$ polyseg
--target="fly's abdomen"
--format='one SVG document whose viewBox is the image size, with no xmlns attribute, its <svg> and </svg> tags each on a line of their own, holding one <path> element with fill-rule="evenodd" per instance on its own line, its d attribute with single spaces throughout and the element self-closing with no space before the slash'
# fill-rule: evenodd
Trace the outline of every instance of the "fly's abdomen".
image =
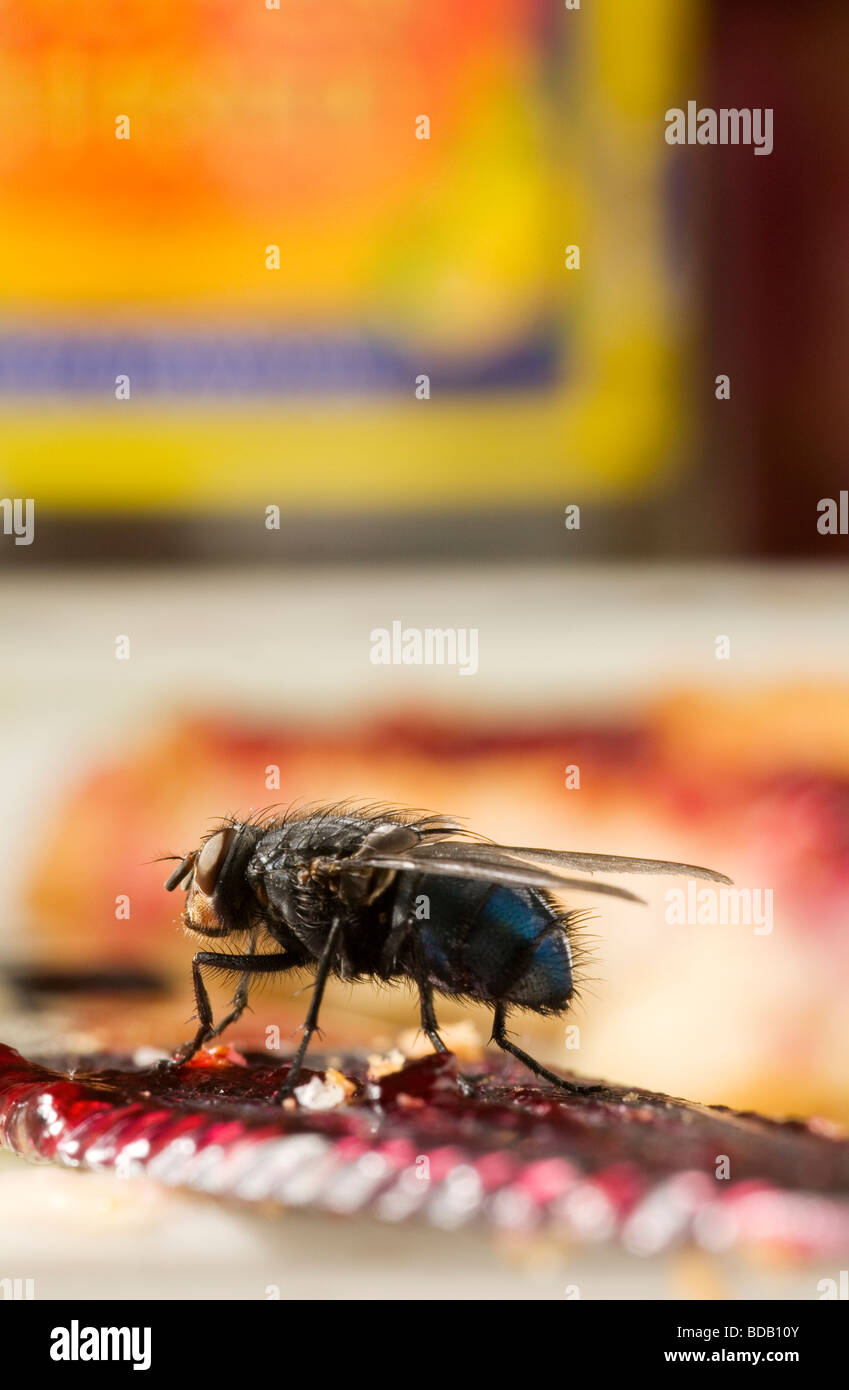
<svg viewBox="0 0 849 1390">
<path fill-rule="evenodd" d="M 438 987 L 450 992 L 537 1009 L 560 1011 L 567 1005 L 573 990 L 571 954 L 563 917 L 546 895 L 533 889 L 513 888 L 473 881 L 455 882 L 423 876 L 415 890 L 427 900 L 429 917 L 419 923 L 418 932 L 425 963 Z"/>
</svg>

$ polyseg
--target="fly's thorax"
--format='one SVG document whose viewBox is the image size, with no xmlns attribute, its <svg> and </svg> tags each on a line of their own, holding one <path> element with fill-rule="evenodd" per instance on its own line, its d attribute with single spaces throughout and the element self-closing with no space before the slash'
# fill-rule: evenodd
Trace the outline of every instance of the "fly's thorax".
<svg viewBox="0 0 849 1390">
<path fill-rule="evenodd" d="M 368 824 L 360 818 L 316 814 L 280 822 L 265 829 L 256 847 L 256 859 L 271 869 L 283 864 L 305 863 L 320 857 L 334 858 L 345 857 L 354 853 L 361 843 Z"/>
<path fill-rule="evenodd" d="M 299 849 L 281 849 L 279 843 L 258 847 L 246 870 L 246 879 L 256 900 L 262 904 L 263 918 L 270 932 L 278 938 L 291 933 L 313 954 L 319 954 L 330 925 L 340 907 L 337 883 L 319 870 L 319 862 Z"/>
<path fill-rule="evenodd" d="M 282 939 L 281 932 L 294 934 L 313 955 L 320 955 L 332 921 L 342 918 L 345 941 L 357 955 L 359 939 L 374 926 L 376 900 L 383 900 L 396 877 L 393 872 L 355 863 L 356 857 L 370 835 L 376 834 L 374 822 L 354 817 L 314 816 L 268 828 L 258 844 L 245 873 L 256 897 L 263 903 L 265 921 L 269 931 Z"/>
</svg>

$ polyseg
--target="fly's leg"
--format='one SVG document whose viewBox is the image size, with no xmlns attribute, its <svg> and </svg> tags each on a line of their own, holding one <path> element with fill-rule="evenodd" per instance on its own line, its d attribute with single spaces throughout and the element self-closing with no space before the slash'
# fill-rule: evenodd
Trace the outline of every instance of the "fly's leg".
<svg viewBox="0 0 849 1390">
<path fill-rule="evenodd" d="M 217 1024 L 209 1036 L 210 1039 L 219 1036 L 229 1027 L 240 1019 L 247 1006 L 252 974 L 251 970 L 244 970 L 237 985 L 232 1002 L 232 1010 L 222 1021 Z M 251 936 L 248 955 L 255 955 L 256 939 L 257 934 L 255 933 Z"/>
<path fill-rule="evenodd" d="M 192 972 L 198 1026 L 194 1038 L 177 1049 L 171 1060 L 172 1065 L 180 1065 L 189 1060 L 202 1046 L 211 1033 L 213 1025 L 213 1015 L 208 993 L 201 972 L 202 965 L 209 963 L 215 958 L 212 952 L 197 952 L 193 959 Z"/>
<path fill-rule="evenodd" d="M 277 1093 L 277 1099 L 287 1099 L 293 1092 L 312 1036 L 316 1030 L 323 994 L 331 968 L 335 945 L 341 926 L 341 918 L 333 921 L 318 965 L 311 1003 L 303 1028 L 303 1038 L 293 1059 L 282 1088 Z"/>
<path fill-rule="evenodd" d="M 407 916 L 403 916 L 392 928 L 387 938 L 382 952 L 381 968 L 388 979 L 395 971 L 398 957 L 401 950 L 413 928 L 414 922 Z"/>
<path fill-rule="evenodd" d="M 220 1022 L 214 1028 L 208 1035 L 208 1040 L 219 1036 L 229 1027 L 240 1019 L 247 1006 L 251 979 L 251 973 L 245 972 L 241 976 L 232 1001 L 233 1007 L 230 1013 Z"/>
<path fill-rule="evenodd" d="M 419 981 L 418 985 L 420 1001 L 421 1027 L 437 1054 L 450 1051 L 438 1033 L 438 1025 L 435 1015 L 433 1004 L 432 992 L 429 986 Z"/>
<path fill-rule="evenodd" d="M 434 1009 L 434 991 L 428 981 L 418 942 L 415 946 L 415 983 L 418 987 L 418 1003 L 421 1009 L 421 1030 L 435 1052 L 451 1052 L 439 1036 L 439 1027 Z M 474 1095 L 474 1086 L 468 1078 L 457 1073 L 457 1084 L 464 1095 Z"/>
<path fill-rule="evenodd" d="M 228 954 L 212 952 L 197 952 L 193 959 L 192 968 L 198 1027 L 193 1039 L 180 1047 L 165 1066 L 179 1065 L 187 1061 L 211 1038 L 217 1035 L 241 1014 L 246 1004 L 250 978 L 256 974 L 281 973 L 290 967 L 285 952 L 271 955 L 243 954 Z M 214 1026 L 212 1009 L 202 974 L 203 966 L 241 972 L 241 977 L 234 1001 L 236 1008 L 218 1027 Z"/>
<path fill-rule="evenodd" d="M 602 1086 L 577 1084 L 567 1081 L 545 1067 L 511 1041 L 506 1032 L 506 1007 L 502 1004 L 495 1004 L 492 1038 L 501 1048 L 519 1060 L 535 1075 L 553 1084 L 570 1094 L 583 1095 L 597 1093 L 603 1090 Z"/>
</svg>

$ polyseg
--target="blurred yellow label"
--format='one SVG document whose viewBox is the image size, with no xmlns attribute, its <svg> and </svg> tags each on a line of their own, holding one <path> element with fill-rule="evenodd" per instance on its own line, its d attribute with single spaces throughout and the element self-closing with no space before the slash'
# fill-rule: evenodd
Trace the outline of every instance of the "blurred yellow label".
<svg viewBox="0 0 849 1390">
<path fill-rule="evenodd" d="M 284 0 L 279 9 L 202 1 L 128 0 L 111 7 L 85 0 L 65 9 L 48 0 L 7 0 L 0 17 L 0 393 L 2 490 L 56 508 L 240 509 L 269 500 L 308 510 L 493 504 L 627 493 L 659 485 L 681 456 L 688 306 L 673 153 L 664 141 L 664 110 L 680 100 L 695 50 L 694 7 L 658 0 L 629 5 L 603 0 L 575 11 L 540 0 L 428 0 Z"/>
</svg>

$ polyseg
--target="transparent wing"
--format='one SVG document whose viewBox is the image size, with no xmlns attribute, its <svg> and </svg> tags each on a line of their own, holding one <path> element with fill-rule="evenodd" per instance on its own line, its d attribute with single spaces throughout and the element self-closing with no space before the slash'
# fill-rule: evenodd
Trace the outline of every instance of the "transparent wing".
<svg viewBox="0 0 849 1390">
<path fill-rule="evenodd" d="M 429 855 L 448 860 L 458 859 L 483 865 L 490 862 L 507 863 L 514 859 L 523 862 L 537 862 L 555 867 L 583 870 L 591 872 L 665 874 L 699 878 L 730 885 L 733 880 L 718 872 L 702 867 L 675 862 L 571 851 L 559 851 L 527 847 L 512 847 L 483 843 L 467 844 L 459 842 L 441 841 L 427 848 Z"/>
<path fill-rule="evenodd" d="M 612 885 L 574 877 L 553 869 L 526 863 L 502 851 L 497 855 L 490 854 L 482 858 L 466 852 L 480 847 L 459 844 L 451 847 L 459 853 L 448 855 L 435 853 L 446 847 L 444 843 L 434 845 L 421 845 L 406 853 L 395 854 L 379 853 L 359 853 L 356 857 L 330 862 L 335 870 L 356 872 L 366 868 L 426 873 L 449 878 L 482 880 L 522 887 L 534 887 L 561 894 L 567 889 L 615 897 L 633 902 L 644 903 L 644 899 L 629 891 Z"/>
</svg>

